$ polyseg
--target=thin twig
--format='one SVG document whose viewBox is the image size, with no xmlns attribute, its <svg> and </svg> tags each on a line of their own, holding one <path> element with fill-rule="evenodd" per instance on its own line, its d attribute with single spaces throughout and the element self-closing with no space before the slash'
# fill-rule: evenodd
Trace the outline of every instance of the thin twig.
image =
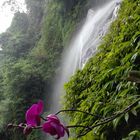
<svg viewBox="0 0 140 140">
<path fill-rule="evenodd" d="M 85 114 L 90 115 L 94 117 L 102 117 L 96 114 L 91 114 L 91 113 L 79 110 L 77 110 L 71 109 L 73 110 L 67 109 L 69 110 L 61 110 L 54 114 L 57 115 L 62 112 L 80 112 Z"/>
<path fill-rule="evenodd" d="M 33 127 L 33 129 L 39 129 L 43 127 L 41 126 L 35 126 L 37 127 Z"/>
<path fill-rule="evenodd" d="M 73 128 L 80 127 L 85 128 L 91 130 L 93 129 L 88 126 L 78 125 L 71 125 L 69 126 L 65 126 L 68 128 Z"/>
<path fill-rule="evenodd" d="M 46 119 L 42 116 L 40 114 L 40 118 L 45 121 L 47 121 L 47 119 Z"/>
<path fill-rule="evenodd" d="M 28 126 L 27 124 L 23 126 L 24 125 L 20 125 L 12 124 L 11 128 L 12 127 L 23 128 L 23 129 Z M 34 129 L 39 129 L 43 127 L 41 126 L 37 126 L 33 127 L 30 128 Z"/>
<path fill-rule="evenodd" d="M 105 121 L 102 121 L 90 127 L 92 129 L 96 127 L 107 123 L 112 121 L 121 115 L 126 113 L 130 111 L 140 100 L 139 98 L 138 100 L 137 100 L 126 108 L 122 111 L 117 114 L 114 115 L 105 119 L 103 120 Z M 85 135 L 91 131 L 92 130 L 87 130 L 86 132 L 77 136 L 78 137 L 84 136 Z"/>
</svg>

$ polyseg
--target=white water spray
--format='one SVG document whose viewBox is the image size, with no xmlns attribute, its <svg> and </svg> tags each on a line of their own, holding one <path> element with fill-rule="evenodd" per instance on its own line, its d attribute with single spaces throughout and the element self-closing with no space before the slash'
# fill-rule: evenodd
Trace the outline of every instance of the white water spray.
<svg viewBox="0 0 140 140">
<path fill-rule="evenodd" d="M 94 9 L 89 9 L 87 16 L 87 17 L 84 24 L 80 30 L 74 38 L 69 46 L 67 50 L 64 54 L 62 62 L 61 71 L 58 77 L 57 78 L 56 83 L 54 89 L 52 100 L 52 105 L 50 110 L 52 113 L 56 112 L 60 109 L 60 105 L 59 100 L 60 102 L 60 97 L 64 91 L 63 86 L 64 88 L 64 83 L 68 81 L 71 76 L 75 73 L 77 69 L 82 69 L 86 63 L 95 53 L 98 47 L 102 41 L 102 39 L 107 32 L 111 23 L 116 19 L 119 7 L 120 7 L 120 1 L 116 0 L 109 2 L 102 7 L 101 6 L 98 10 L 94 11 Z"/>
</svg>

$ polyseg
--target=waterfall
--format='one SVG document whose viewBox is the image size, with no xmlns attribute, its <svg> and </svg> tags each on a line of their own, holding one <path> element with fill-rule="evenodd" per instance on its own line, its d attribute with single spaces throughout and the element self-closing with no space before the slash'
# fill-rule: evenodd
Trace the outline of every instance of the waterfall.
<svg viewBox="0 0 140 140">
<path fill-rule="evenodd" d="M 61 96 L 64 91 L 63 86 L 64 88 L 64 83 L 68 81 L 71 76 L 75 73 L 77 69 L 82 69 L 89 59 L 90 58 L 96 53 L 97 48 L 100 44 L 102 41 L 102 39 L 107 32 L 109 28 L 109 25 L 114 21 L 117 16 L 117 13 L 120 6 L 120 1 L 116 0 L 112 1 L 108 2 L 101 7 L 100 7 L 96 10 L 94 10 L 94 8 L 88 10 L 87 16 L 84 23 L 79 32 L 75 35 L 66 51 L 64 53 L 60 72 L 57 77 L 52 96 L 52 105 L 50 109 L 51 112 L 53 113 L 59 110 L 60 108 L 59 104 L 60 105 L 59 101 Z"/>
<path fill-rule="evenodd" d="M 102 39 L 108 30 L 110 24 L 114 21 L 117 16 L 117 13 L 120 6 L 120 1 L 116 0 L 114 0 L 104 5 L 98 9 L 99 10 L 94 11 L 94 8 L 88 10 L 87 16 L 84 24 L 81 28 L 79 32 L 77 33 L 67 49 L 64 54 L 62 61 L 61 69 L 61 73 L 59 75 L 56 80 L 57 81 L 55 86 L 54 89 L 53 98 L 54 102 L 53 103 L 55 106 L 51 108 L 51 111 L 56 111 L 59 109 L 58 105 L 59 103 L 58 102 L 63 91 L 63 89 L 64 83 L 68 81 L 70 77 L 71 76 L 72 76 L 77 69 L 82 69 L 86 63 L 95 53 L 98 47 L 102 41 Z"/>
</svg>

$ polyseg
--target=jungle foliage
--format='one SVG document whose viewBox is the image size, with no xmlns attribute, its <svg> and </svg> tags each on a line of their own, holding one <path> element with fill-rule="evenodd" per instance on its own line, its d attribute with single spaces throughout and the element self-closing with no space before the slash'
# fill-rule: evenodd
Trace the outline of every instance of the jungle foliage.
<svg viewBox="0 0 140 140">
<path fill-rule="evenodd" d="M 5 33 L 0 34 L 0 45 L 2 49 L 0 52 L 0 110 L 0 140 L 23 140 L 27 139 L 29 140 L 33 140 L 44 139 L 39 132 L 34 132 L 27 138 L 20 131 L 16 129 L 11 130 L 7 130 L 7 123 L 14 123 L 25 122 L 25 113 L 27 109 L 32 104 L 36 102 L 40 99 L 46 100 L 46 104 L 50 104 L 49 100 L 51 95 L 51 90 L 52 82 L 59 68 L 58 67 L 61 59 L 61 55 L 64 47 L 66 43 L 71 37 L 72 33 L 76 27 L 77 23 L 79 23 L 84 16 L 86 8 L 83 8 L 84 2 L 80 0 L 80 4 L 78 1 L 73 3 L 70 8 L 66 8 L 67 2 L 63 1 L 53 0 L 49 2 L 44 0 L 26 0 L 27 8 L 27 13 L 23 13 L 19 11 L 15 13 L 12 23 Z M 14 0 L 8 0 L 7 2 L 10 4 L 14 4 Z"/>
<path fill-rule="evenodd" d="M 128 76 L 130 71 L 135 70 L 140 71 L 140 5 L 140 0 L 123 0 L 121 6 L 118 17 L 115 22 L 111 25 L 109 33 L 105 36 L 101 45 L 99 46 L 97 54 L 92 58 L 89 61 L 83 69 L 78 71 L 65 86 L 66 91 L 65 102 L 65 109 L 76 109 L 96 114 L 94 117 L 89 115 L 76 112 L 72 112 L 67 114 L 70 118 L 70 124 L 74 125 L 75 124 L 79 125 L 92 126 L 96 125 L 101 119 L 106 118 L 118 113 L 140 98 L 140 90 L 139 85 L 134 82 L 128 81 Z M 69 139 L 76 140 L 78 139 L 83 140 L 136 140 L 140 139 L 140 102 L 135 105 L 135 106 L 132 110 L 127 113 L 121 115 L 112 121 L 96 127 L 89 133 L 80 138 L 76 138 L 77 135 L 80 135 L 87 130 L 81 128 L 77 128 L 72 131 L 75 135 Z"/>
<path fill-rule="evenodd" d="M 25 121 L 25 113 L 28 107 L 39 99 L 46 99 L 46 104 L 49 105 L 49 101 L 51 94 L 51 88 L 54 76 L 56 75 L 59 70 L 59 66 L 62 52 L 67 43 L 71 38 L 72 34 L 84 18 L 88 8 L 92 5 L 87 3 L 95 0 L 53 0 L 49 1 L 43 0 L 25 0 L 27 5 L 27 13 L 16 12 L 10 28 L 4 33 L 0 34 L 0 45 L 2 49 L 0 52 L 0 131 L 0 139 L 3 140 L 34 140 L 43 139 L 43 138 L 39 131 L 33 132 L 27 139 L 18 129 L 11 130 L 7 130 L 6 125 L 9 123 L 17 123 Z M 118 18 L 113 24 L 110 29 L 110 31 L 99 48 L 98 53 L 91 59 L 89 61 L 83 70 L 77 72 L 66 85 L 66 93 L 67 91 L 65 106 L 66 109 L 77 109 L 93 113 L 103 117 L 108 117 L 115 113 L 121 111 L 135 101 L 139 96 L 139 84 L 128 81 L 127 77 L 129 72 L 132 70 L 140 70 L 140 44 L 139 40 L 140 36 L 140 15 L 139 0 L 123 0 Z M 91 132 L 79 139 L 84 140 L 89 140 L 93 139 L 97 140 L 101 139 L 105 140 L 120 139 L 127 140 L 131 139 L 135 140 L 140 138 L 140 125 L 139 116 L 140 118 L 139 103 L 131 111 L 117 118 L 111 122 L 100 126 L 96 128 Z M 74 124 L 93 125 L 102 119 L 99 117 L 92 117 L 84 114 L 74 113 L 69 113 L 71 120 L 70 124 Z M 76 128 L 76 134 L 83 133 L 82 129 Z M 6 0 L 10 3 L 16 0 Z M 73 132 L 75 133 L 75 128 Z"/>
</svg>

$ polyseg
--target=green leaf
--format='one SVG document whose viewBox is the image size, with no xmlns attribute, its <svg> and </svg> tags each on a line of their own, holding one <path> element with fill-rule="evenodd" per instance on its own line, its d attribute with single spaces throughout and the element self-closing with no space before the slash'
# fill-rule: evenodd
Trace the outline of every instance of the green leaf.
<svg viewBox="0 0 140 140">
<path fill-rule="evenodd" d="M 129 136 L 135 136 L 135 135 L 140 133 L 138 130 L 135 130 L 131 132 L 130 131 Z"/>
<path fill-rule="evenodd" d="M 136 53 L 132 56 L 131 61 L 134 62 L 138 55 L 138 53 Z"/>
<path fill-rule="evenodd" d="M 121 120 L 122 116 L 119 117 L 113 120 L 113 128 L 116 129 L 119 124 Z"/>
<path fill-rule="evenodd" d="M 127 112 L 125 115 L 125 120 L 128 124 L 129 117 L 129 114 Z"/>
<path fill-rule="evenodd" d="M 137 111 L 134 109 L 131 110 L 131 111 L 133 115 L 137 116 Z"/>
</svg>

